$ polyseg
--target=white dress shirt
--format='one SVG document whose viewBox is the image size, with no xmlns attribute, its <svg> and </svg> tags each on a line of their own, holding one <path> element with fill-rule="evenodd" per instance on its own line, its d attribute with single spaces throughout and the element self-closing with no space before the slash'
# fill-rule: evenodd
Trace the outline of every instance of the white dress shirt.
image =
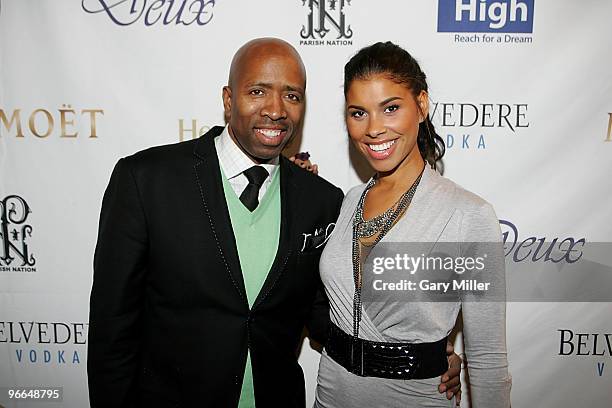
<svg viewBox="0 0 612 408">
<path fill-rule="evenodd" d="M 232 188 L 239 198 L 249 182 L 247 178 L 244 174 L 244 171 L 257 164 L 250 159 L 240 148 L 234 141 L 229 134 L 227 125 L 222 133 L 214 139 L 215 147 L 220 165 Z M 275 157 L 267 163 L 260 165 L 268 171 L 269 175 L 265 180 L 260 189 L 258 197 L 260 202 L 270 185 L 275 173 L 279 167 L 279 157 Z"/>
</svg>

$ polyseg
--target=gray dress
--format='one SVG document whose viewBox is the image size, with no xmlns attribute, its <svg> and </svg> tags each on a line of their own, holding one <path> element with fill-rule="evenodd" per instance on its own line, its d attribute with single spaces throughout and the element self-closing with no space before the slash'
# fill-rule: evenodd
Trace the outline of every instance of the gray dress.
<svg viewBox="0 0 612 408">
<path fill-rule="evenodd" d="M 454 302 L 403 302 L 391 301 L 363 306 L 359 337 L 374 341 L 416 343 L 437 341 L 448 335 L 454 327 L 458 313 L 462 309 L 465 352 L 468 362 L 471 400 L 474 408 L 510 407 L 510 378 L 508 374 L 505 335 L 505 302 L 475 302 L 462 300 Z M 497 218 L 492 207 L 481 198 L 465 190 L 426 166 L 418 188 L 407 211 L 379 243 L 396 242 L 501 242 L 501 234 Z M 324 350 L 320 362 L 314 407 L 326 408 L 419 407 L 453 407 L 454 403 L 438 392 L 439 377 L 421 380 L 401 380 L 358 376 L 349 372 L 330 358 Z M 351 189 L 345 197 L 336 226 L 321 256 L 320 272 L 331 307 L 330 314 L 332 322 L 348 334 L 352 334 L 354 285 L 352 273 L 352 220 L 359 199 L 366 184 Z M 495 259 L 489 259 L 503 272 L 503 252 Z"/>
</svg>

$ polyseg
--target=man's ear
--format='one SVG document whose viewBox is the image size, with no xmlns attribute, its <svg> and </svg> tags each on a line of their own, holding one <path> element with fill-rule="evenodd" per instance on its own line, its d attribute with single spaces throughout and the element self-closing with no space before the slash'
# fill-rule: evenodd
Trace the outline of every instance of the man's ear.
<svg viewBox="0 0 612 408">
<path fill-rule="evenodd" d="M 226 122 L 228 122 L 231 116 L 232 96 L 232 92 L 230 87 L 228 86 L 224 86 L 223 88 L 222 95 L 224 110 L 224 117 Z"/>
<path fill-rule="evenodd" d="M 424 121 L 428 116 L 429 111 L 429 107 L 428 96 L 427 92 L 423 90 L 419 94 L 416 98 L 418 107 L 419 108 L 420 118 L 420 122 Z"/>
</svg>

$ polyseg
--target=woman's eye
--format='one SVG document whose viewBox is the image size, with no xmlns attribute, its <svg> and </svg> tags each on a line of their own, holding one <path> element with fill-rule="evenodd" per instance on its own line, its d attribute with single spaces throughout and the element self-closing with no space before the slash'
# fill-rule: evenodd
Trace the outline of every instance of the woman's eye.
<svg viewBox="0 0 612 408">
<path fill-rule="evenodd" d="M 392 105 L 387 107 L 386 107 L 384 111 L 386 113 L 392 113 L 398 110 L 399 108 L 399 106 L 397 105 Z"/>
<path fill-rule="evenodd" d="M 365 116 L 365 112 L 357 110 L 355 111 L 350 112 L 350 116 L 354 118 L 359 119 Z"/>
</svg>

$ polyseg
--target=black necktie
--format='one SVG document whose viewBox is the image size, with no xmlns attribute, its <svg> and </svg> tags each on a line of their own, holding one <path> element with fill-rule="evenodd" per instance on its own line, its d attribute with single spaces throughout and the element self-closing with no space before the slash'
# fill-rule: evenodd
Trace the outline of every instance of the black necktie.
<svg viewBox="0 0 612 408">
<path fill-rule="evenodd" d="M 259 191 L 263 183 L 270 173 L 262 166 L 254 166 L 242 172 L 248 179 L 249 183 L 240 196 L 240 200 L 251 212 L 255 210 L 259 203 L 258 199 Z"/>
</svg>

